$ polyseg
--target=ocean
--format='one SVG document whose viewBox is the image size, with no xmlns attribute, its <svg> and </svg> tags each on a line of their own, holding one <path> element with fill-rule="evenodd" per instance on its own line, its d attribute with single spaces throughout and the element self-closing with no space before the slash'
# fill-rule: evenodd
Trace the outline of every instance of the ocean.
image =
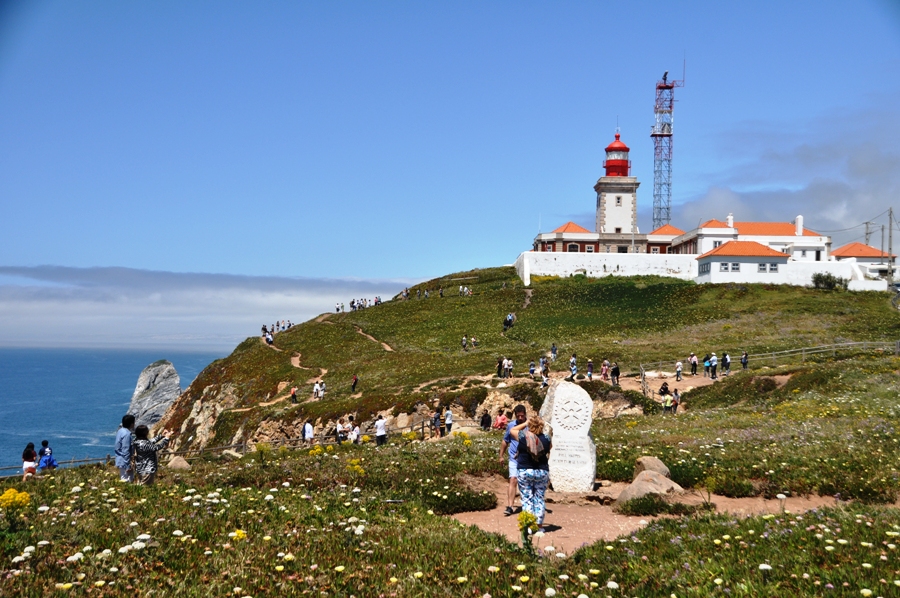
<svg viewBox="0 0 900 598">
<path fill-rule="evenodd" d="M 21 454 L 28 442 L 33 442 L 38 450 L 43 439 L 48 440 L 58 461 L 106 456 L 112 454 L 115 434 L 123 416 L 126 412 L 140 373 L 146 366 L 160 359 L 166 359 L 172 362 L 180 377 L 181 388 L 185 389 L 207 365 L 216 359 L 225 357 L 228 353 L 184 352 L 161 350 L 0 348 L 0 466 L 21 466 Z M 15 473 L 9 470 L 0 470 L 0 476 Z"/>
</svg>

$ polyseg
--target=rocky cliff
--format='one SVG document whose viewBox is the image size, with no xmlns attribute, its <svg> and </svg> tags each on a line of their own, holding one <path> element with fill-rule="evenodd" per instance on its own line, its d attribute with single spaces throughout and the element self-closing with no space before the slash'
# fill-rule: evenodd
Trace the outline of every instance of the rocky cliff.
<svg viewBox="0 0 900 598">
<path fill-rule="evenodd" d="M 165 360 L 160 360 L 146 367 L 139 376 L 136 387 L 129 406 L 128 413 L 135 415 L 137 425 L 144 425 L 151 426 L 160 420 L 168 408 L 182 393 L 179 376 L 172 363 Z"/>
</svg>

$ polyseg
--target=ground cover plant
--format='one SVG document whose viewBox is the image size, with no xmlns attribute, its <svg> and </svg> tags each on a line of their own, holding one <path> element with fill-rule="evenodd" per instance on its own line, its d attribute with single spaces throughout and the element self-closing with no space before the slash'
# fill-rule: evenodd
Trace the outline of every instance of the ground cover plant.
<svg viewBox="0 0 900 598">
<path fill-rule="evenodd" d="M 624 374 L 637 371 L 641 362 L 687 357 L 688 352 L 729 351 L 735 361 L 741 350 L 757 353 L 844 341 L 900 339 L 900 317 L 884 293 L 839 293 L 807 288 L 765 285 L 700 285 L 663 277 L 535 278 L 526 301 L 526 290 L 512 268 L 492 268 L 449 275 L 411 288 L 411 296 L 430 288 L 430 299 L 396 300 L 355 312 L 328 314 L 276 335 L 274 351 L 256 338 L 247 339 L 231 356 L 213 363 L 198 378 L 173 410 L 168 426 L 177 429 L 188 419 L 195 402 L 225 389 L 236 398 L 235 412 L 220 418 L 214 437 L 218 444 L 229 444 L 240 430 L 249 435 L 262 420 L 332 419 L 353 412 L 366 416 L 401 405 L 407 410 L 442 393 L 473 388 L 472 376 L 492 374 L 499 356 L 512 357 L 519 373 L 556 343 L 561 357 L 550 369 L 563 371 L 572 352 L 581 356 L 582 372 L 587 358 L 618 360 Z M 312 381 L 322 373 L 330 386 L 326 400 L 293 406 L 284 401 L 261 406 L 286 395 L 289 387 L 298 385 L 301 399 L 311 395 Z M 478 349 L 461 350 L 462 335 L 478 337 Z M 501 320 L 510 312 L 517 314 L 516 324 L 504 334 Z M 472 296 L 458 296 L 459 284 L 471 288 Z M 351 392 L 350 379 L 356 374 L 360 381 L 356 393 Z M 189 426 L 178 444 L 195 435 Z M 291 359 L 299 354 L 299 367 L 292 367 Z M 443 286 L 443 299 L 435 291 Z"/>
</svg>

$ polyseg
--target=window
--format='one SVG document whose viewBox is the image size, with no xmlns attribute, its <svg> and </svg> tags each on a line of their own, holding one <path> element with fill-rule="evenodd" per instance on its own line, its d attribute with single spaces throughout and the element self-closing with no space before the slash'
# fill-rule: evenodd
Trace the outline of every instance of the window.
<svg viewBox="0 0 900 598">
<path fill-rule="evenodd" d="M 593 245 L 590 245 L 586 246 L 586 252 L 591 253 L 595 252 L 594 251 L 594 247 Z"/>
<path fill-rule="evenodd" d="M 699 273 L 702 274 L 706 274 L 710 273 L 711 268 L 710 267 L 710 263 L 703 263 L 705 264 L 700 264 L 699 269 Z"/>
<path fill-rule="evenodd" d="M 731 271 L 734 272 L 739 272 L 740 270 L 740 263 L 731 263 Z"/>
<path fill-rule="evenodd" d="M 769 266 L 769 272 L 773 273 L 777 273 L 778 271 L 778 263 L 770 263 Z"/>
<path fill-rule="evenodd" d="M 762 263 L 758 264 L 758 271 L 759 273 L 763 273 L 767 272 L 767 267 L 765 263 Z"/>
<path fill-rule="evenodd" d="M 578 244 L 570 243 L 572 244 L 568 244 L 567 249 L 568 252 L 579 252 L 579 246 Z"/>
<path fill-rule="evenodd" d="M 722 245 L 722 241 L 714 241 L 713 244 L 713 248 L 717 248 L 721 246 Z"/>
<path fill-rule="evenodd" d="M 720 272 L 728 272 L 729 270 L 729 263 L 725 262 L 721 262 L 723 263 L 720 263 Z"/>
<path fill-rule="evenodd" d="M 658 247 L 652 247 L 651 249 L 651 253 L 654 254 L 659 254 L 660 252 Z"/>
<path fill-rule="evenodd" d="M 803 258 L 807 257 L 807 252 L 806 250 L 802 250 L 801 253 L 801 257 L 803 257 Z"/>
<path fill-rule="evenodd" d="M 620 196 L 616 196 L 616 206 L 621 206 L 622 204 L 622 197 Z"/>
<path fill-rule="evenodd" d="M 787 247 L 783 247 L 781 250 L 782 253 L 788 254 L 789 252 L 788 248 Z"/>
<path fill-rule="evenodd" d="M 620 227 L 618 227 L 614 229 L 616 234 L 621 234 L 622 232 L 622 228 Z"/>
<path fill-rule="evenodd" d="M 625 246 L 617 246 L 617 252 L 621 254 L 629 253 L 628 252 L 628 247 L 627 245 Z"/>
</svg>

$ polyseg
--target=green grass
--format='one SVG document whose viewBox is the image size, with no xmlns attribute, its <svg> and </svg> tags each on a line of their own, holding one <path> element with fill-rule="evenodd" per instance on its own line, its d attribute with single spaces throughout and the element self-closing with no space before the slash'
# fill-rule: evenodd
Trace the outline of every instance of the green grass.
<svg viewBox="0 0 900 598">
<path fill-rule="evenodd" d="M 552 367 L 561 371 L 573 351 L 581 357 L 582 369 L 586 358 L 617 360 L 625 373 L 636 371 L 639 363 L 684 356 L 690 351 L 729 351 L 735 359 L 742 349 L 755 353 L 850 340 L 894 340 L 900 338 L 900 314 L 891 308 L 887 294 L 828 292 L 796 287 L 753 285 L 700 285 L 661 277 L 534 279 L 531 305 L 523 310 L 525 290 L 512 268 L 494 268 L 454 274 L 422 284 L 410 290 L 445 287 L 445 298 L 397 300 L 356 312 L 329 315 L 327 322 L 308 321 L 276 336 L 279 353 L 263 345 L 257 337 L 246 340 L 229 356 L 204 371 L 175 408 L 169 426 L 178 429 L 205 390 L 212 397 L 225 383 L 232 385 L 240 407 L 252 407 L 276 396 L 279 382 L 299 386 L 301 398 L 312 393 L 308 380 L 327 368 L 328 400 L 291 408 L 285 403 L 256 408 L 236 418 L 224 418 L 222 431 L 216 431 L 216 441 L 229 441 L 242 424 L 247 434 L 264 418 L 292 421 L 309 417 L 327 420 L 352 412 L 364 418 L 379 410 L 401 406 L 405 409 L 448 392 L 476 388 L 466 377 L 494 373 L 498 356 L 511 356 L 520 372 L 556 343 L 561 357 Z M 463 334 L 478 336 L 480 348 L 463 353 L 459 342 Z M 451 279 L 462 277 L 475 294 L 464 298 L 457 295 L 458 282 Z M 517 313 L 517 324 L 503 335 L 502 319 L 508 312 Z M 391 353 L 356 332 L 357 327 L 395 349 Z M 358 374 L 360 398 L 351 398 L 350 379 Z M 290 356 L 301 352 L 304 370 L 291 367 Z M 195 432 L 190 421 L 182 438 Z"/>
</svg>

